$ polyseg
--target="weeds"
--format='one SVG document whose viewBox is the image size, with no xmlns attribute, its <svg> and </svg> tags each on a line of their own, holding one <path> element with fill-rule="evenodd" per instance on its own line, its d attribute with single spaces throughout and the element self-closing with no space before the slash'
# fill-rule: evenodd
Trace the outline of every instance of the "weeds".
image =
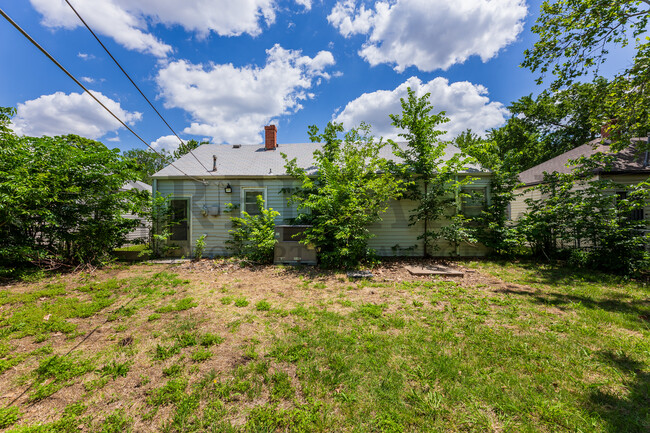
<svg viewBox="0 0 650 433">
<path fill-rule="evenodd" d="M 249 305 L 249 301 L 246 298 L 242 297 L 240 298 L 236 298 L 234 301 L 234 305 L 237 307 L 245 307 Z"/>
</svg>

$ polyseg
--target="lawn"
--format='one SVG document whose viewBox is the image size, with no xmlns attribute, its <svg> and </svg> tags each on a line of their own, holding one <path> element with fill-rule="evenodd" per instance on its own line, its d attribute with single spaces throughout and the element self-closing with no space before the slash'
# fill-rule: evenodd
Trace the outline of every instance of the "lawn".
<svg viewBox="0 0 650 433">
<path fill-rule="evenodd" d="M 231 261 L 205 261 L 180 265 L 121 265 L 89 273 L 51 276 L 32 283 L 11 283 L 0 287 L 0 430 L 22 432 L 149 432 L 338 432 L 525 431 L 650 432 L 650 291 L 646 285 L 605 275 L 531 263 L 459 262 L 468 272 L 463 279 L 411 277 L 398 262 L 378 268 L 372 280 L 349 280 L 345 274 L 314 269 L 273 267 L 243 268 Z"/>
</svg>

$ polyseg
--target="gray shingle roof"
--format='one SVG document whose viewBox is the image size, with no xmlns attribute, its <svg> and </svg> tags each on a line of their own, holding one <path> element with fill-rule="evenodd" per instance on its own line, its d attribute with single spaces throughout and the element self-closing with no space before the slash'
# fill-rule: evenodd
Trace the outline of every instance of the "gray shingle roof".
<svg viewBox="0 0 650 433">
<path fill-rule="evenodd" d="M 311 174 L 315 174 L 313 152 L 323 146 L 319 143 L 304 143 L 300 144 L 280 144 L 276 150 L 266 151 L 264 145 L 241 145 L 238 149 L 231 145 L 204 144 L 192 151 L 205 167 L 211 170 L 213 166 L 213 155 L 217 155 L 217 171 L 208 173 L 190 153 L 173 162 L 174 166 L 169 165 L 153 175 L 154 178 L 178 177 L 183 175 L 176 167 L 191 176 L 205 178 L 212 176 L 227 177 L 253 177 L 282 176 L 286 175 L 285 166 L 281 153 L 286 154 L 289 159 L 297 158 L 298 166 L 306 169 Z M 399 159 L 394 156 L 390 145 L 386 145 L 381 151 L 380 156 L 397 161 Z M 446 148 L 445 160 L 449 159 L 455 154 L 461 152 L 456 146 L 450 145 Z M 477 165 L 467 165 L 467 172 L 477 173 L 486 171 Z M 398 145 L 405 146 L 404 142 Z"/>
<path fill-rule="evenodd" d="M 519 178 L 521 182 L 528 186 L 540 183 L 543 179 L 543 173 L 570 173 L 573 167 L 567 167 L 569 160 L 575 160 L 583 156 L 589 157 L 599 152 L 606 153 L 610 153 L 609 146 L 610 142 L 596 139 L 549 160 L 520 173 Z M 650 175 L 650 166 L 646 163 L 644 166 L 645 152 L 638 151 L 637 146 L 637 142 L 646 142 L 647 138 L 634 138 L 631 145 L 617 153 L 612 165 L 607 173 L 631 173 L 648 172 Z"/>
<path fill-rule="evenodd" d="M 143 182 L 139 181 L 130 181 L 126 183 L 126 184 L 122 186 L 121 190 L 127 190 L 136 189 L 142 191 L 147 191 L 151 193 L 152 191 L 152 186 Z"/>
</svg>

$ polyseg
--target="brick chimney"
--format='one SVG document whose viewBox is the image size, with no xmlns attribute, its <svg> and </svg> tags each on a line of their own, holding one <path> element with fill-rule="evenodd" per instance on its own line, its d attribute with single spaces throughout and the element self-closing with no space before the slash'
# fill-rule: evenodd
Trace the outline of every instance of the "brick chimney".
<svg viewBox="0 0 650 433">
<path fill-rule="evenodd" d="M 617 119 L 610 119 L 608 122 L 601 126 L 601 137 L 604 141 L 605 140 L 609 139 L 611 136 L 611 131 L 613 127 L 617 122 Z"/>
<path fill-rule="evenodd" d="M 268 150 L 274 150 L 277 146 L 277 129 L 275 125 L 265 126 L 265 148 L 268 152 Z"/>
</svg>

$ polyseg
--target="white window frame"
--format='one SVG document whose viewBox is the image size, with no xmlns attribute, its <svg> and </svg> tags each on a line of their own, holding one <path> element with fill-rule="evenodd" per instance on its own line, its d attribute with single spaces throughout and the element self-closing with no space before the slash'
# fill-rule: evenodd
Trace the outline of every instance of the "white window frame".
<svg viewBox="0 0 650 433">
<path fill-rule="evenodd" d="M 487 186 L 471 185 L 473 186 L 464 186 L 460 189 L 462 193 L 471 195 L 477 192 L 481 192 L 483 199 L 483 203 L 479 212 L 474 215 L 469 215 L 472 217 L 480 215 L 482 211 L 486 209 L 488 204 L 488 191 Z M 480 206 L 467 206 L 466 200 L 471 199 L 468 197 L 461 197 L 461 204 L 460 208 L 463 215 L 467 216 L 466 211 L 468 207 L 472 209 L 478 209 Z"/>
<path fill-rule="evenodd" d="M 245 198 L 247 192 L 257 191 L 261 193 L 256 195 L 262 195 L 265 203 L 265 208 L 267 208 L 267 187 L 241 187 L 240 208 L 240 213 L 242 217 L 245 210 L 246 212 L 246 205 Z"/>
</svg>

